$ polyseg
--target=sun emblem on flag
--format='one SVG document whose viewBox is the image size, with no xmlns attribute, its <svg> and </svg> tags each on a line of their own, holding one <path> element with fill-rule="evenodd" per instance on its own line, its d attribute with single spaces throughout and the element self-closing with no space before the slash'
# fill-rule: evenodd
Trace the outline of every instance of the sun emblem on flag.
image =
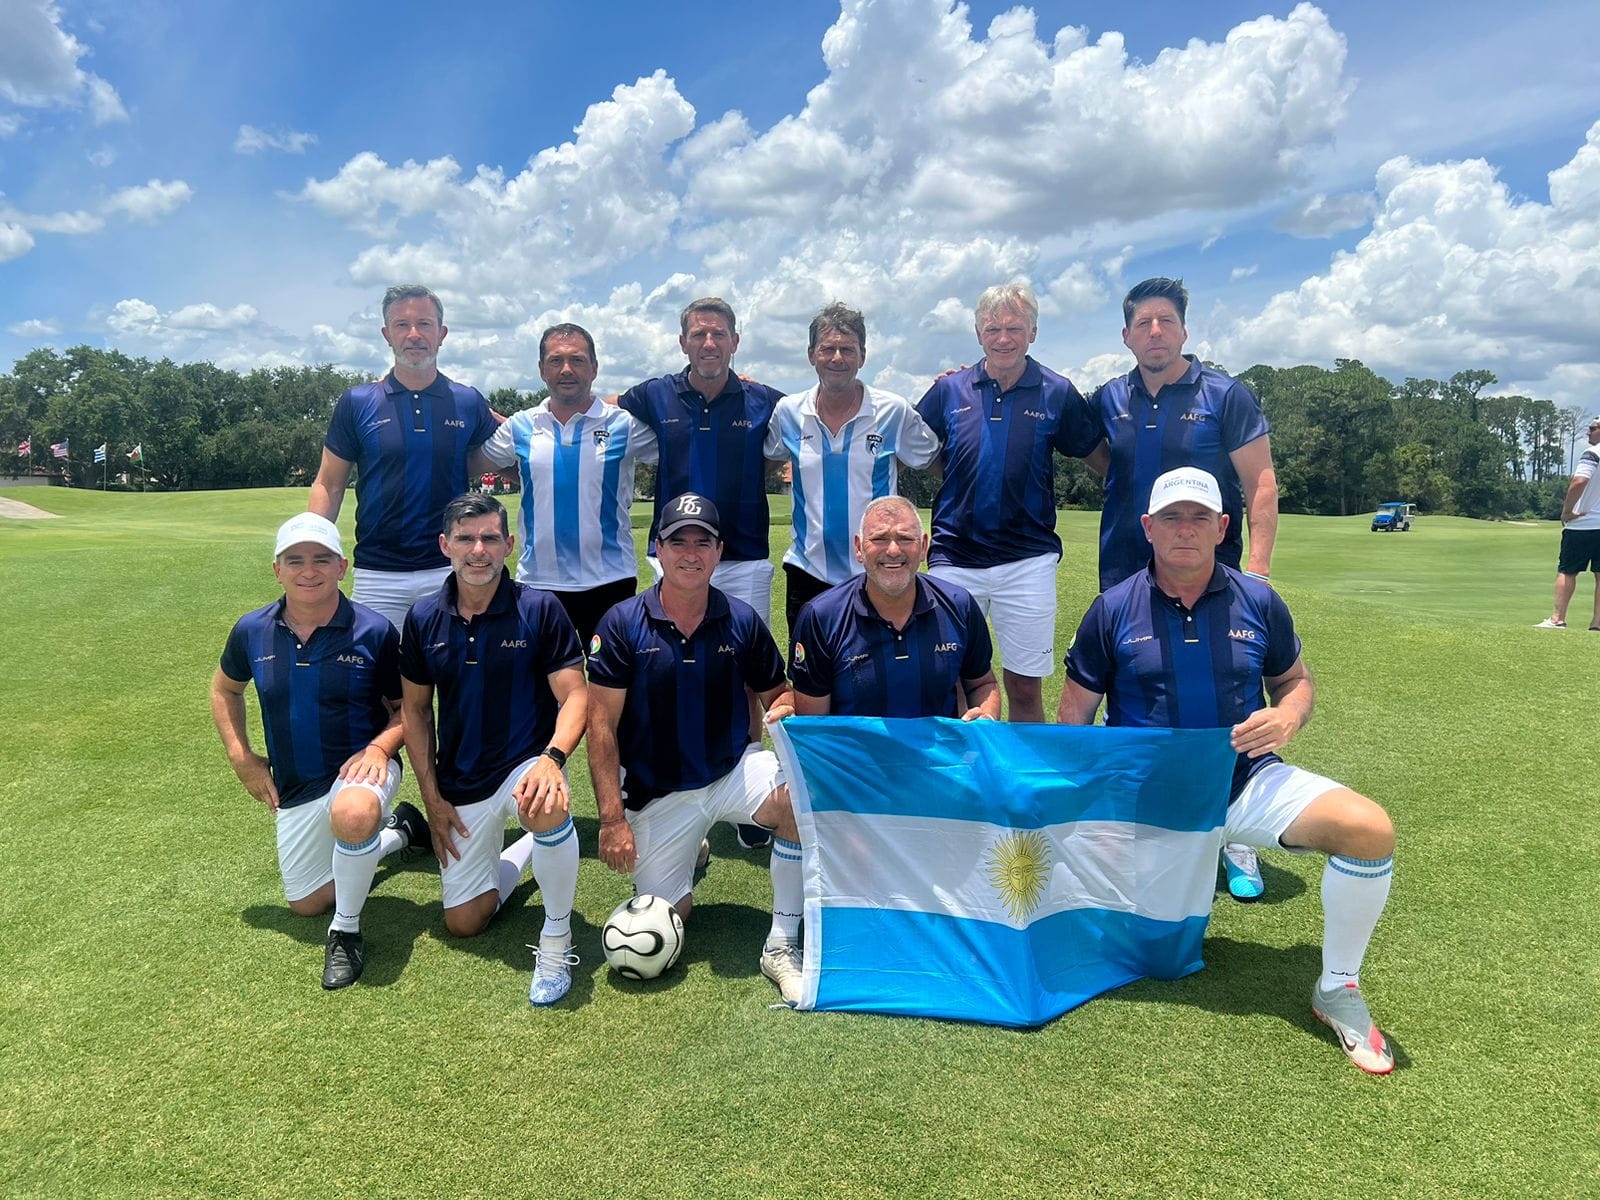
<svg viewBox="0 0 1600 1200">
<path fill-rule="evenodd" d="M 1013 831 L 1001 837 L 990 850 L 988 861 L 988 874 L 1006 909 L 1016 921 L 1024 920 L 1037 908 L 1044 895 L 1052 864 L 1048 841 L 1043 833 L 1038 831 Z"/>
</svg>

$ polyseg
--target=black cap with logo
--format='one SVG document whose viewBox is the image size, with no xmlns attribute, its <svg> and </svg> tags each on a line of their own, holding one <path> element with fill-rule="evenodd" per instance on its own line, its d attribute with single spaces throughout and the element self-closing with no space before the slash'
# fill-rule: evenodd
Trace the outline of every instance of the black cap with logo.
<svg viewBox="0 0 1600 1200">
<path fill-rule="evenodd" d="M 720 517 L 716 506 L 706 498 L 692 493 L 685 493 L 672 500 L 662 511 L 657 534 L 658 539 L 665 539 L 684 527 L 697 526 L 705 529 L 715 538 L 720 539 L 719 523 Z"/>
</svg>

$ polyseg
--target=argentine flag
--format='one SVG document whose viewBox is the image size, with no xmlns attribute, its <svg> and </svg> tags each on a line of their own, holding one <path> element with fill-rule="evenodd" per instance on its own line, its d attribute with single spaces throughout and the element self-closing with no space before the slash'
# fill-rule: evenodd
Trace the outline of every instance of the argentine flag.
<svg viewBox="0 0 1600 1200">
<path fill-rule="evenodd" d="M 845 717 L 790 718 L 772 727 L 802 835 L 805 894 L 804 985 L 800 1008 L 952 1018 L 1023 1027 L 1040 1025 L 1110 989 L 1146 976 L 1176 978 L 1199 970 L 1235 756 L 1225 729 L 1167 730 Z"/>
</svg>

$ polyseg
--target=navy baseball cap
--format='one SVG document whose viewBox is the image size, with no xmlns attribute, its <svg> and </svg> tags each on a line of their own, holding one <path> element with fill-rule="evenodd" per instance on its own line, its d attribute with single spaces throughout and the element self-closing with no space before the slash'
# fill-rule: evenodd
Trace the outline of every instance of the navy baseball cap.
<svg viewBox="0 0 1600 1200">
<path fill-rule="evenodd" d="M 686 526 L 699 526 L 720 540 L 720 516 L 716 507 L 710 500 L 693 493 L 685 493 L 670 502 L 663 511 L 659 523 L 657 537 L 663 540 Z"/>
</svg>

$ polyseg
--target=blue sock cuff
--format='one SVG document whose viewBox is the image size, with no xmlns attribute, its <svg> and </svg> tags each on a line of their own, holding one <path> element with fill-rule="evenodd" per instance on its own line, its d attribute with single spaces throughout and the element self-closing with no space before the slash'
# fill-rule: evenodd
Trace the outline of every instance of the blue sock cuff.
<svg viewBox="0 0 1600 1200">
<path fill-rule="evenodd" d="M 380 837 L 379 833 L 374 833 L 370 838 L 360 844 L 352 844 L 336 838 L 335 843 L 335 852 L 353 856 L 371 852 L 378 847 Z"/>
<path fill-rule="evenodd" d="M 551 830 L 534 833 L 535 843 L 548 848 L 559 845 L 575 834 L 575 826 L 570 815 L 563 824 Z"/>
<path fill-rule="evenodd" d="M 1379 878 L 1392 873 L 1393 855 L 1378 859 L 1360 859 L 1339 855 L 1329 855 L 1328 865 L 1340 873 L 1359 878 Z"/>
<path fill-rule="evenodd" d="M 802 847 L 800 843 L 790 841 L 774 835 L 772 852 L 775 857 L 781 857 L 789 860 L 800 861 L 802 854 Z"/>
</svg>

